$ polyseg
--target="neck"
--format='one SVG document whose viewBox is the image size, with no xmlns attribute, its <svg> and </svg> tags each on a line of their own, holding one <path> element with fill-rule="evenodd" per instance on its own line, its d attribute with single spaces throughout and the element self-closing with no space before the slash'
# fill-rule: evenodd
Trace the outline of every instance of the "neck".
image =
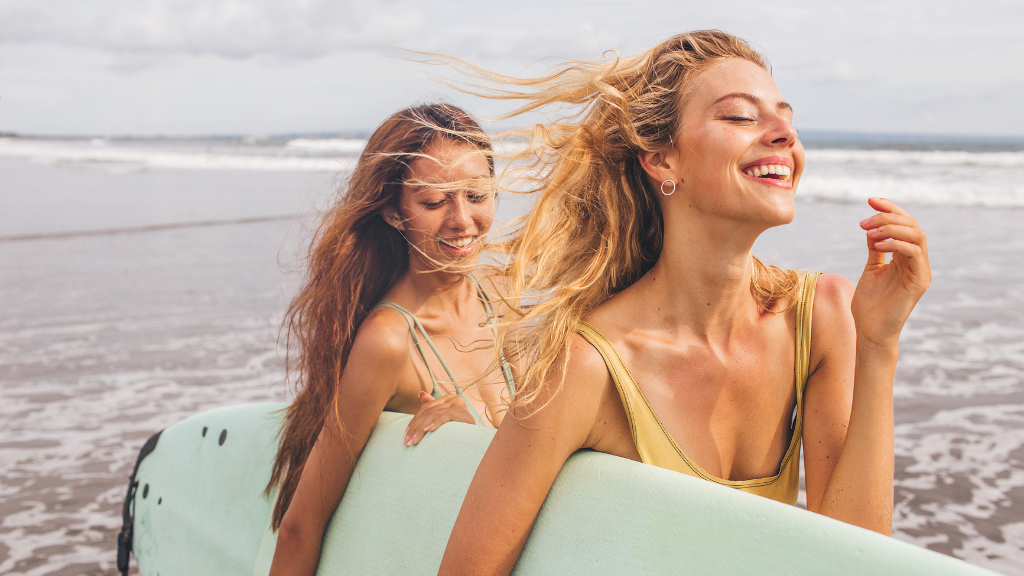
<svg viewBox="0 0 1024 576">
<path fill-rule="evenodd" d="M 404 283 L 407 289 L 415 301 L 417 308 L 421 309 L 425 306 L 431 308 L 440 305 L 445 307 L 454 306 L 457 315 L 465 302 L 475 302 L 477 298 L 475 287 L 467 278 L 467 270 L 472 270 L 472 266 L 465 266 L 460 264 L 458 271 L 450 269 L 439 269 L 425 266 L 415 254 L 410 254 L 410 266 L 400 282 Z"/>
<path fill-rule="evenodd" d="M 650 310 L 657 310 L 662 322 L 677 326 L 686 325 L 691 332 L 708 337 L 729 332 L 740 323 L 748 323 L 758 310 L 750 291 L 753 244 L 760 232 L 730 221 L 718 220 L 707 215 L 673 215 L 665 214 L 665 235 L 662 252 L 656 264 L 638 283 L 645 299 L 651 302 Z"/>
</svg>

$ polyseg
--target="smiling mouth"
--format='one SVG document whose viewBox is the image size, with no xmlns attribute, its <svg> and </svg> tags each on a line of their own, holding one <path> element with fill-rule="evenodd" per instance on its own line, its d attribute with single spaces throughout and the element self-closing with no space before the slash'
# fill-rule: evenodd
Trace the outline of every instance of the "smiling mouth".
<svg viewBox="0 0 1024 576">
<path fill-rule="evenodd" d="M 758 178 L 780 180 L 788 182 L 790 179 L 791 171 L 788 166 L 780 165 L 763 165 L 751 167 L 744 171 L 746 175 Z"/>
<path fill-rule="evenodd" d="M 448 247 L 458 251 L 462 251 L 467 249 L 474 244 L 478 237 L 476 236 L 461 238 L 447 241 L 438 239 L 440 243 Z"/>
</svg>

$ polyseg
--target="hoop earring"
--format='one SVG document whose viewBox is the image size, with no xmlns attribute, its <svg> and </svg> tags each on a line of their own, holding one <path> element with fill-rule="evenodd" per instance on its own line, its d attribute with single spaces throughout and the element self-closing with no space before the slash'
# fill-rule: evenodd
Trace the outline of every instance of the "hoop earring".
<svg viewBox="0 0 1024 576">
<path fill-rule="evenodd" d="M 661 183 L 660 191 L 663 195 L 667 196 L 671 196 L 676 190 L 676 183 L 672 180 L 667 179 Z M 671 192 L 665 192 L 665 187 L 666 183 L 671 183 L 672 187 Z"/>
</svg>

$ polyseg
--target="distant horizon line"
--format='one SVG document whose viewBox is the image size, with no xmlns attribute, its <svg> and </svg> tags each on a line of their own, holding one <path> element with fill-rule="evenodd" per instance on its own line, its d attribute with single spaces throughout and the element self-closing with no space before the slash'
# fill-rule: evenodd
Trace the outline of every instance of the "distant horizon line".
<svg viewBox="0 0 1024 576">
<path fill-rule="evenodd" d="M 280 140 L 301 138 L 344 139 L 367 139 L 372 132 L 368 130 L 349 130 L 302 132 L 288 132 L 264 134 L 220 133 L 198 134 L 50 134 L 8 132 L 0 130 L 0 138 L 53 139 L 81 140 L 94 139 L 141 140 L 182 140 L 187 139 L 210 140 Z M 799 131 L 801 140 L 816 141 L 835 139 L 857 142 L 891 142 L 922 143 L 940 141 L 969 141 L 979 143 L 994 143 L 1019 144 L 1024 143 L 1024 135 L 1008 135 L 902 132 L 879 132 L 825 129 L 807 129 Z"/>
</svg>

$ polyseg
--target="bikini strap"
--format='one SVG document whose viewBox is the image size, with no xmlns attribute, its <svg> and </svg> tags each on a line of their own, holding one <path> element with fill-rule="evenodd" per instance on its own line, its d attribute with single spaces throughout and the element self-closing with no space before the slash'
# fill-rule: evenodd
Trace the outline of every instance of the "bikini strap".
<svg viewBox="0 0 1024 576">
<path fill-rule="evenodd" d="M 498 346 L 498 331 L 496 326 L 494 325 L 497 319 L 497 314 L 496 309 L 490 298 L 479 279 L 472 273 L 468 273 L 467 276 L 477 289 L 478 296 L 482 302 L 491 327 L 495 345 Z M 511 367 L 507 361 L 503 351 L 499 349 L 498 353 L 502 374 L 506 384 L 506 387 L 510 395 L 514 395 L 516 390 Z"/>
<path fill-rule="evenodd" d="M 811 334 L 813 302 L 819 272 L 802 274 L 798 287 L 798 294 L 796 306 L 794 381 L 796 397 L 796 404 L 791 428 L 795 436 L 802 436 L 802 431 L 804 411 L 804 394 L 810 371 Z"/>
<path fill-rule="evenodd" d="M 796 306 L 796 327 L 795 342 L 796 350 L 795 365 L 797 390 L 796 390 L 798 405 L 802 406 L 803 395 L 810 369 L 811 334 L 813 302 L 819 272 L 805 273 L 802 278 L 798 289 L 799 293 Z"/>
<path fill-rule="evenodd" d="M 373 308 L 388 308 L 399 312 L 407 322 L 414 344 L 426 367 L 432 383 L 432 390 L 431 395 L 436 398 L 443 396 L 436 377 L 429 364 L 425 353 L 422 348 L 420 338 L 417 333 L 417 329 L 441 364 L 454 388 L 457 395 L 462 398 L 478 426 L 483 424 L 483 419 L 462 391 L 449 367 L 432 341 L 424 327 L 415 315 L 401 306 L 391 301 L 382 301 Z"/>
</svg>

